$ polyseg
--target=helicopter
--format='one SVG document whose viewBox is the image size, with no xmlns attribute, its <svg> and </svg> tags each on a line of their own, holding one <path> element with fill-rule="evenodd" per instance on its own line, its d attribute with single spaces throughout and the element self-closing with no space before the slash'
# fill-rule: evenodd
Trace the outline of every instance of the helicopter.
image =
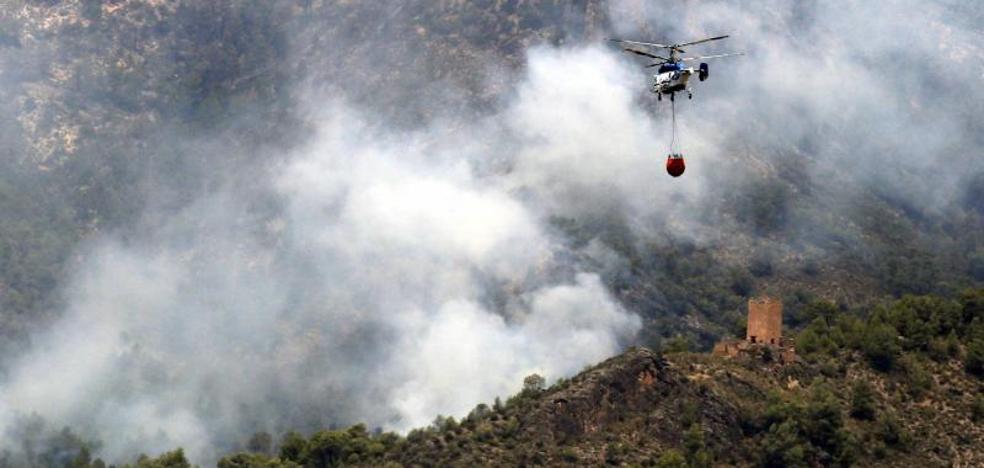
<svg viewBox="0 0 984 468">
<path fill-rule="evenodd" d="M 687 91 L 688 99 L 694 98 L 689 84 L 691 76 L 696 74 L 700 82 L 709 78 L 709 65 L 701 62 L 697 68 L 686 66 L 684 62 L 741 55 L 745 55 L 741 52 L 692 57 L 681 57 L 685 47 L 728 38 L 728 34 L 689 42 L 670 44 L 651 43 L 617 39 L 608 39 L 619 44 L 624 51 L 656 60 L 646 68 L 659 67 L 653 76 L 650 91 L 657 95 L 657 100 L 661 101 L 664 94 L 669 95 L 672 111 L 672 137 L 670 141 L 670 153 L 667 157 L 666 164 L 667 173 L 674 178 L 681 176 L 685 170 L 686 166 L 683 154 L 675 151 L 676 133 L 675 93 Z M 653 52 L 662 48 L 669 52 L 667 58 Z"/>
<path fill-rule="evenodd" d="M 700 63 L 697 68 L 687 66 L 684 62 L 733 56 L 744 55 L 743 52 L 691 57 L 679 57 L 684 52 L 683 47 L 729 38 L 729 34 L 689 42 L 670 44 L 651 43 L 617 39 L 608 39 L 612 42 L 620 44 L 624 51 L 656 60 L 646 68 L 659 67 L 653 77 L 650 91 L 656 94 L 658 100 L 662 100 L 663 95 L 669 95 L 669 99 L 673 101 L 676 92 L 687 92 L 689 100 L 694 97 L 690 87 L 690 77 L 696 74 L 700 81 L 705 81 L 709 76 L 709 67 L 707 63 Z M 669 51 L 669 57 L 664 57 L 653 53 L 653 49 L 665 49 Z"/>
</svg>

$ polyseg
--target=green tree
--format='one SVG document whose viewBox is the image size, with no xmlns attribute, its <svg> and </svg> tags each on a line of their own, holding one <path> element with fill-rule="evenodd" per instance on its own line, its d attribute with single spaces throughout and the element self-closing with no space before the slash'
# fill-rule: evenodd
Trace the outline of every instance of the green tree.
<svg viewBox="0 0 984 468">
<path fill-rule="evenodd" d="M 978 377 L 984 377 L 984 338 L 976 338 L 969 342 L 966 348 L 966 356 L 964 364 L 966 371 Z"/>
<path fill-rule="evenodd" d="M 346 430 L 323 430 L 313 435 L 307 444 L 306 453 L 307 464 L 313 464 L 319 467 L 327 467 L 340 466 L 351 463 L 359 463 L 370 451 L 371 446 L 365 426 L 361 424 L 357 424 Z"/>
<path fill-rule="evenodd" d="M 977 320 L 984 321 L 984 288 L 969 289 L 962 292 L 960 297 L 962 321 L 965 324 L 970 324 Z"/>
<path fill-rule="evenodd" d="M 861 349 L 871 364 L 874 368 L 883 371 L 891 370 L 895 362 L 896 357 L 900 350 L 897 340 L 898 333 L 893 326 L 877 321 L 870 321 L 865 329 L 861 343 Z"/>
<path fill-rule="evenodd" d="M 803 308 L 801 313 L 804 317 L 804 321 L 812 322 L 815 320 L 819 319 L 823 320 L 825 324 L 833 325 L 836 317 L 839 315 L 839 311 L 836 305 L 831 302 L 821 300 L 811 302 L 804 307 Z"/>
<path fill-rule="evenodd" d="M 535 372 L 525 377 L 523 383 L 523 392 L 528 393 L 539 393 L 545 388 L 546 382 L 545 378 Z"/>
<path fill-rule="evenodd" d="M 303 436 L 294 431 L 290 431 L 283 436 L 280 445 L 279 453 L 282 460 L 295 462 L 302 465 L 306 462 L 307 454 L 307 442 Z"/>
<path fill-rule="evenodd" d="M 319 467 L 327 467 L 340 466 L 351 452 L 350 442 L 350 438 L 344 431 L 330 430 L 323 430 L 313 435 L 308 444 L 308 462 Z"/>
<path fill-rule="evenodd" d="M 984 395 L 978 394 L 974 399 L 971 404 L 971 417 L 973 421 L 978 422 L 984 421 Z"/>
<path fill-rule="evenodd" d="M 844 340 L 842 338 L 838 340 L 840 333 L 829 326 L 827 321 L 822 317 L 816 317 L 812 321 L 797 337 L 797 349 L 805 356 L 810 356 L 816 354 L 831 356 L 836 355 L 841 346 L 839 342 Z"/>
<path fill-rule="evenodd" d="M 272 436 L 268 433 L 264 432 L 258 432 L 253 435 L 247 443 L 247 450 L 251 452 L 265 454 L 271 453 L 273 444 Z"/>
<path fill-rule="evenodd" d="M 960 348 L 959 339 L 954 331 L 950 331 L 946 337 L 935 337 L 930 341 L 927 352 L 930 358 L 938 362 L 943 362 L 949 359 L 954 358 L 959 356 Z"/>
<path fill-rule="evenodd" d="M 762 442 L 761 461 L 762 466 L 770 468 L 802 467 L 811 466 L 807 461 L 808 454 L 812 451 L 802 434 L 798 424 L 795 420 L 789 419 L 770 427 Z"/>
<path fill-rule="evenodd" d="M 693 423 L 684 435 L 684 446 L 686 453 L 686 459 L 690 467 L 695 468 L 702 468 L 711 466 L 712 462 L 712 458 L 710 453 L 706 449 L 703 429 L 699 423 Z"/>
<path fill-rule="evenodd" d="M 689 340 L 685 337 L 681 335 L 677 335 L 664 343 L 662 351 L 665 353 L 677 353 L 690 351 L 691 347 Z"/>
<path fill-rule="evenodd" d="M 496 396 L 493 403 L 493 409 L 496 413 L 500 413 L 504 411 L 505 408 L 499 396 Z"/>
<path fill-rule="evenodd" d="M 300 468 L 300 465 L 292 461 L 284 461 L 261 454 L 255 453 L 240 453 L 221 458 L 217 464 L 217 468 Z"/>
<path fill-rule="evenodd" d="M 765 414 L 768 430 L 762 440 L 761 461 L 762 466 L 782 467 L 789 466 L 809 466 L 819 464 L 828 464 L 851 465 L 857 451 L 857 444 L 852 435 L 844 428 L 841 414 L 842 410 L 840 404 L 831 391 L 824 387 L 815 387 L 806 402 L 802 403 L 782 401 L 778 396 L 771 396 Z"/>
<path fill-rule="evenodd" d="M 943 336 L 960 327 L 962 315 L 959 303 L 933 296 L 914 296 L 908 295 L 892 304 L 885 313 L 888 322 L 894 326 L 900 335 L 904 338 L 902 342 L 905 349 L 926 350 L 934 337 Z"/>
<path fill-rule="evenodd" d="M 145 455 L 141 455 L 134 468 L 191 468 L 191 465 L 186 458 L 181 447 L 176 450 L 162 454 L 156 458 L 150 458 Z"/>
<path fill-rule="evenodd" d="M 917 356 L 909 354 L 902 357 L 899 361 L 901 367 L 906 377 L 906 383 L 908 387 L 909 393 L 913 398 L 920 398 L 932 389 L 934 382 L 931 374 L 926 369 Z"/>
<path fill-rule="evenodd" d="M 864 380 L 858 379 L 852 387 L 851 404 L 850 414 L 853 418 L 864 420 L 873 420 L 876 414 L 875 401 L 875 395 L 872 386 Z"/>
<path fill-rule="evenodd" d="M 841 414 L 841 407 L 839 402 L 829 389 L 822 387 L 817 387 L 812 392 L 806 406 L 802 420 L 805 432 L 812 444 L 823 449 L 832 454 L 837 453 L 842 441 L 841 429 L 843 424 Z"/>
<path fill-rule="evenodd" d="M 656 463 L 657 468 L 687 468 L 687 462 L 684 456 L 678 451 L 674 449 L 668 449 L 662 453 Z"/>
<path fill-rule="evenodd" d="M 887 446 L 902 450 L 907 450 L 911 443 L 911 438 L 904 429 L 896 416 L 891 413 L 884 413 L 878 420 L 876 432 Z"/>
</svg>

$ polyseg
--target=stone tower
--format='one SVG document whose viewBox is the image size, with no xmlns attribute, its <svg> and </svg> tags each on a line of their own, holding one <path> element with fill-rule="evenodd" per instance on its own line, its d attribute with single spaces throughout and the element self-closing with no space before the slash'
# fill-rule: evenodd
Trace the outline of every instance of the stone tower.
<svg viewBox="0 0 984 468">
<path fill-rule="evenodd" d="M 779 300 L 765 296 L 750 298 L 748 304 L 747 333 L 747 342 L 781 345 L 782 315 L 782 305 Z"/>
</svg>

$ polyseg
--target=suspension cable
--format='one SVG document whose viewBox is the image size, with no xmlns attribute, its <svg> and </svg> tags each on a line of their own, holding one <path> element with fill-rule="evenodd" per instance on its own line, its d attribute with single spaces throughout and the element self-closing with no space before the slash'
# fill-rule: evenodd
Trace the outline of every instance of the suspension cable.
<svg viewBox="0 0 984 468">
<path fill-rule="evenodd" d="M 671 99 L 671 110 L 672 128 L 670 150 L 670 154 L 675 154 L 675 142 L 677 130 L 676 131 L 675 108 L 675 100 Z"/>
</svg>

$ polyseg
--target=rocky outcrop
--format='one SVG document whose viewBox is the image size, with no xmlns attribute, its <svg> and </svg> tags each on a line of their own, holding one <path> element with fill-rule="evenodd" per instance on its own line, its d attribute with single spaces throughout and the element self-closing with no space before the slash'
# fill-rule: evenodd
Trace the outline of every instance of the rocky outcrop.
<svg viewBox="0 0 984 468">
<path fill-rule="evenodd" d="M 643 439 L 676 443 L 686 428 L 679 417 L 681 409 L 687 406 L 687 402 L 699 399 L 701 403 L 692 418 L 703 421 L 713 433 L 726 434 L 725 438 L 738 438 L 737 411 L 732 405 L 691 381 L 682 370 L 646 348 L 633 348 L 625 354 L 609 360 L 577 376 L 565 387 L 541 396 L 539 405 L 522 421 L 524 433 L 533 438 L 556 444 L 566 444 L 580 439 L 607 435 L 620 426 L 633 426 L 633 437 L 640 443 Z"/>
</svg>

